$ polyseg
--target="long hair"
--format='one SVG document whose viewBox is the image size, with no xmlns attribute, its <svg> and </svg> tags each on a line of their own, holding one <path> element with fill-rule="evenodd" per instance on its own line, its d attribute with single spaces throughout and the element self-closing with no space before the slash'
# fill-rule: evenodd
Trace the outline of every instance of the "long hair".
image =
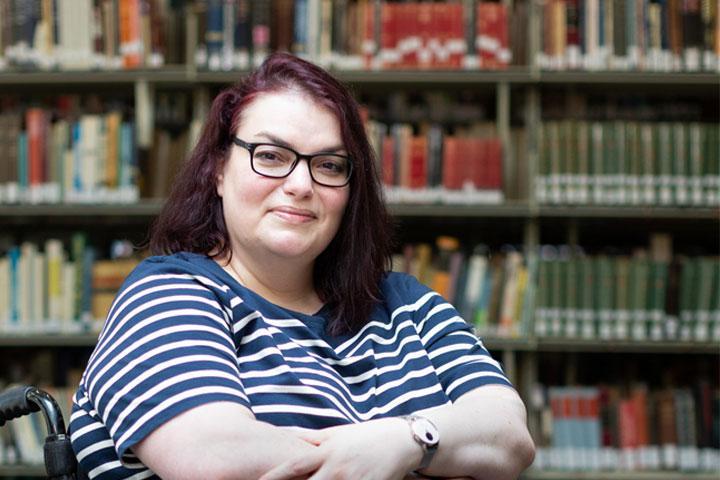
<svg viewBox="0 0 720 480">
<path fill-rule="evenodd" d="M 288 90 L 300 90 L 334 113 L 339 122 L 344 146 L 353 163 L 349 199 L 338 232 L 327 247 L 316 259 L 314 269 L 314 287 L 321 300 L 330 307 L 331 317 L 327 330 L 333 335 L 356 332 L 370 320 L 371 310 L 381 298 L 380 283 L 388 268 L 392 246 L 392 224 L 383 200 L 374 156 L 365 132 L 356 101 L 342 84 L 320 67 L 286 53 L 274 53 L 268 57 L 260 67 L 237 85 L 225 89 L 214 100 L 197 144 L 176 178 L 167 201 L 151 230 L 150 245 L 153 254 L 167 254 L 185 251 L 223 257 L 231 255 L 229 236 L 224 220 L 222 202 L 216 191 L 216 180 L 229 156 L 233 136 L 239 125 L 243 109 L 259 94 Z"/>
</svg>

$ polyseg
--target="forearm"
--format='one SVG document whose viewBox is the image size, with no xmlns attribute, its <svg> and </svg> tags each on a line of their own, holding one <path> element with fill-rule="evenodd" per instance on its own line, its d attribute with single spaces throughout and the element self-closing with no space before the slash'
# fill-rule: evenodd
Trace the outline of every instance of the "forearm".
<svg viewBox="0 0 720 480">
<path fill-rule="evenodd" d="M 470 476 L 477 479 L 514 479 L 531 463 L 534 455 L 534 447 L 526 427 L 526 415 L 524 407 L 514 391 L 505 387 L 486 386 L 462 396 L 455 404 L 421 413 L 436 425 L 440 433 L 440 446 L 431 463 L 423 472 L 428 475 L 445 477 L 462 476 Z"/>
<path fill-rule="evenodd" d="M 249 414 L 238 409 L 245 409 L 237 405 L 219 403 L 199 407 L 184 413 L 157 429 L 133 449 L 140 459 L 152 470 L 164 479 L 178 480 L 204 478 L 241 480 L 246 479 L 256 479 L 276 465 L 302 455 L 316 448 L 289 432 L 266 423 L 257 421 Z"/>
</svg>

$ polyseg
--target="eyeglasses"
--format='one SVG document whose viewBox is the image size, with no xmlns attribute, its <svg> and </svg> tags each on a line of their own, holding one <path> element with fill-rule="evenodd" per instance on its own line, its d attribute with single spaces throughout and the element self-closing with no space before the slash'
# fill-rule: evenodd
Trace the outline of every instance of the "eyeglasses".
<svg viewBox="0 0 720 480">
<path fill-rule="evenodd" d="M 289 176 L 301 160 L 306 160 L 311 178 L 317 184 L 329 187 L 343 187 L 349 183 L 352 170 L 352 162 L 348 156 L 329 153 L 322 153 L 311 155 L 304 155 L 290 148 L 268 143 L 248 143 L 235 136 L 232 141 L 237 145 L 248 150 L 250 154 L 251 167 L 256 174 L 272 178 L 283 178 Z"/>
</svg>

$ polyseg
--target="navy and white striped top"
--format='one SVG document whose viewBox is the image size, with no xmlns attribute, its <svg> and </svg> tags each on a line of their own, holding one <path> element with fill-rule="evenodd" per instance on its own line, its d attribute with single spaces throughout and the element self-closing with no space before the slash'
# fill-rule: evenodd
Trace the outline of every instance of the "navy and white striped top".
<svg viewBox="0 0 720 480">
<path fill-rule="evenodd" d="M 155 478 L 130 450 L 154 429 L 183 411 L 214 401 L 234 401 L 251 409 L 257 419 L 278 426 L 317 429 L 378 418 L 397 416 L 447 404 L 479 386 L 491 384 L 511 385 L 500 368 L 451 304 L 407 274 L 389 273 L 381 284 L 384 302 L 375 307 L 369 323 L 354 335 L 331 337 L 325 333 L 326 310 L 310 316 L 277 306 L 239 284 L 214 261 L 203 255 L 182 253 L 145 259 L 127 279 L 115 300 L 75 396 L 70 425 L 72 444 L 79 461 L 92 479 Z"/>
</svg>

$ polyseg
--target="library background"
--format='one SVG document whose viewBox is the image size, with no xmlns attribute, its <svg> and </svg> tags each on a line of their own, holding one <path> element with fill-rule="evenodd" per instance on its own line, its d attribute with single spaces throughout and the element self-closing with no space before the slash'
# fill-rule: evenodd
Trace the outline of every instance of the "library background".
<svg viewBox="0 0 720 480">
<path fill-rule="evenodd" d="M 123 278 L 146 253 L 141 247 L 167 193 L 173 175 L 193 144 L 212 97 L 276 49 L 290 51 L 326 66 L 351 87 L 362 106 L 400 238 L 392 268 L 412 273 L 453 302 L 499 360 L 525 400 L 538 453 L 526 479 L 717 479 L 720 472 L 720 29 L 718 0 L 507 0 L 497 1 L 261 0 L 0 0 L 0 387 L 24 381 L 48 388 L 66 409 L 110 302 Z M 0 430 L 0 477 L 42 477 L 40 420 L 33 415 Z"/>
</svg>

